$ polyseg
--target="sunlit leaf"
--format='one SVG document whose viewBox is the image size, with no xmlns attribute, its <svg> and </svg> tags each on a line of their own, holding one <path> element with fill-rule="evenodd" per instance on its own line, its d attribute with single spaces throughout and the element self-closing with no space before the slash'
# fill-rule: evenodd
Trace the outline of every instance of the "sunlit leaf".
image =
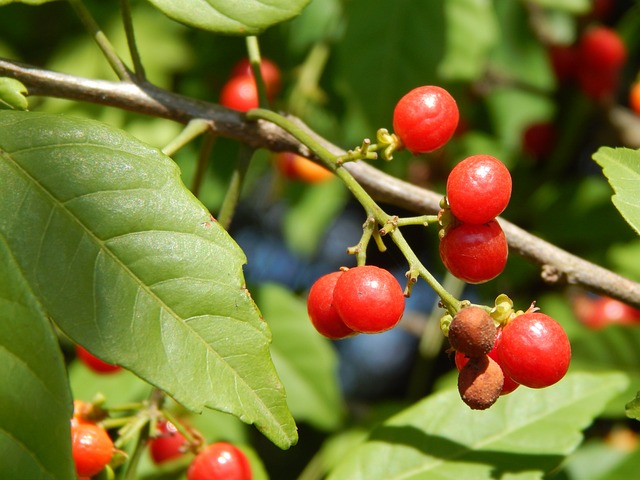
<svg viewBox="0 0 640 480">
<path fill-rule="evenodd" d="M 28 102 L 26 98 L 27 90 L 25 86 L 20 82 L 12 78 L 4 77 L 0 77 L 0 109 L 5 109 L 26 110 L 28 106 Z"/>
<path fill-rule="evenodd" d="M 506 478 L 542 478 L 543 473 L 554 469 L 582 440 L 581 431 L 589 425 L 602 409 L 608 400 L 626 386 L 626 376 L 619 374 L 570 374 L 558 384 L 543 390 L 520 389 L 502 398 L 488 410 L 479 412 L 471 410 L 462 403 L 456 389 L 447 390 L 429 397 L 388 420 L 372 431 L 367 441 L 355 450 L 330 476 L 331 480 L 420 479 L 471 478 L 475 480 Z"/>
<path fill-rule="evenodd" d="M 271 334 L 245 286 L 242 271 L 245 258 L 242 251 L 181 182 L 176 165 L 162 153 L 113 128 L 94 122 L 64 116 L 5 111 L 0 112 L 0 191 L 3 201 L 0 210 L 0 234 L 47 315 L 71 338 L 107 362 L 121 364 L 194 411 L 208 407 L 231 413 L 247 423 L 253 423 L 275 443 L 285 449 L 297 440 L 296 427 L 286 405 L 284 391 L 271 361 L 269 350 Z"/>
<path fill-rule="evenodd" d="M 190 26 L 218 33 L 234 35 L 255 35 L 274 25 L 290 19 L 300 14 L 310 0 L 248 0 L 240 2 L 233 0 L 148 0 L 169 17 Z"/>
<path fill-rule="evenodd" d="M 616 148 L 602 147 L 593 155 L 593 159 L 603 168 L 603 172 L 608 179 L 615 192 L 612 198 L 613 203 L 625 219 L 636 232 L 640 233 L 640 151 L 623 148 Z"/>
<path fill-rule="evenodd" d="M 543 7 L 555 9 L 560 10 L 565 10 L 570 12 L 576 14 L 586 13 L 591 8 L 592 2 L 591 0 L 531 0 L 533 4 L 537 4 Z"/>
</svg>

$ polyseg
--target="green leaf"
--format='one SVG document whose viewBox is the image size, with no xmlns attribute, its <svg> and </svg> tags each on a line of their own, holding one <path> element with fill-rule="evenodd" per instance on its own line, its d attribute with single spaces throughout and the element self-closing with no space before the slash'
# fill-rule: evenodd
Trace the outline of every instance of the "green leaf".
<svg viewBox="0 0 640 480">
<path fill-rule="evenodd" d="M 44 314 L 13 256 L 4 236 L 0 235 L 0 328 L 0 420 L 0 478 L 66 479 L 74 478 L 71 456 L 70 423 L 72 404 L 63 358 L 52 326 Z"/>
<path fill-rule="evenodd" d="M 640 392 L 638 392 L 633 400 L 626 404 L 625 409 L 627 417 L 635 419 L 640 421 Z"/>
<path fill-rule="evenodd" d="M 271 334 L 245 286 L 242 267 L 246 260 L 243 252 L 183 185 L 176 165 L 159 151 L 145 145 L 125 133 L 99 123 L 65 116 L 6 111 L 0 113 L 0 193 L 3 199 L 0 209 L 0 233 L 46 313 L 70 338 L 107 362 L 121 364 L 195 412 L 207 407 L 231 413 L 247 423 L 253 423 L 272 441 L 284 449 L 297 441 L 296 427 L 285 402 L 285 394 L 268 353 Z"/>
<path fill-rule="evenodd" d="M 297 420 L 303 420 L 323 430 L 332 430 L 339 426 L 343 418 L 344 410 L 337 380 L 337 360 L 335 351 L 329 341 L 317 333 L 309 320 L 305 302 L 282 287 L 273 284 L 263 286 L 257 294 L 258 303 L 273 333 L 272 357 L 287 391 L 290 409 Z"/>
<path fill-rule="evenodd" d="M 475 0 L 450 0 L 444 3 L 447 26 L 446 35 L 446 49 L 444 57 L 438 68 L 441 75 L 445 78 L 451 80 L 474 80 L 484 74 L 489 51 L 498 39 L 498 28 L 492 3 Z M 482 28 L 477 27 L 482 24 Z"/>
<path fill-rule="evenodd" d="M 25 86 L 20 82 L 12 78 L 4 77 L 0 77 L 0 109 L 5 109 L 26 110 L 28 107 L 28 102 L 26 98 L 27 90 Z"/>
<path fill-rule="evenodd" d="M 236 35 L 256 35 L 270 27 L 299 15 L 311 0 L 247 0 L 240 2 L 233 0 L 149 0 L 152 4 L 170 18 L 190 26 L 221 34 Z"/>
<path fill-rule="evenodd" d="M 9 5 L 7 4 L 16 3 L 21 3 L 29 5 L 39 5 L 51 2 L 56 0 L 0 0 L 0 6 Z"/>
<path fill-rule="evenodd" d="M 580 14 L 587 13 L 590 9 L 592 5 L 591 0 L 532 0 L 532 3 L 538 4 L 542 7 L 559 10 L 564 10 L 576 14 Z"/>
<path fill-rule="evenodd" d="M 519 389 L 508 396 L 503 397 L 487 411 L 472 411 L 462 403 L 455 388 L 431 396 L 393 417 L 372 431 L 367 442 L 360 446 L 328 477 L 332 480 L 421 479 L 471 478 L 475 480 L 506 478 L 542 478 L 543 473 L 551 471 L 582 441 L 581 431 L 591 423 L 611 397 L 626 386 L 626 376 L 619 374 L 570 374 L 558 384 L 543 390 Z"/>
<path fill-rule="evenodd" d="M 623 148 L 617 148 L 601 147 L 592 157 L 603 169 L 604 173 L 615 192 L 612 198 L 613 203 L 625 219 L 636 232 L 640 234 L 640 151 Z"/>
</svg>

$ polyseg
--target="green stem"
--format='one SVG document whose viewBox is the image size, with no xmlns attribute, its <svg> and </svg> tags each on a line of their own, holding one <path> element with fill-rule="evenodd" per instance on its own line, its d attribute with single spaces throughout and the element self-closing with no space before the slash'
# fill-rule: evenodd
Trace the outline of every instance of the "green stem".
<svg viewBox="0 0 640 480">
<path fill-rule="evenodd" d="M 131 81 L 131 73 L 117 54 L 115 49 L 102 31 L 93 17 L 81 0 L 69 0 L 70 4 L 86 28 L 93 37 L 113 70 L 120 80 Z"/>
<path fill-rule="evenodd" d="M 124 27 L 131 58 L 136 76 L 139 81 L 144 81 L 146 78 L 146 74 L 137 45 L 133 23 L 131 8 L 129 0 L 121 0 L 120 2 Z"/>
<path fill-rule="evenodd" d="M 179 150 L 209 129 L 209 124 L 206 120 L 200 119 L 192 119 L 185 127 L 173 140 L 162 149 L 163 153 L 168 156 L 172 156 Z"/>
<path fill-rule="evenodd" d="M 198 158 L 196 169 L 192 183 L 191 192 L 198 198 L 200 191 L 211 156 L 211 153 L 217 137 L 212 134 L 205 136 Z"/>
<path fill-rule="evenodd" d="M 318 142 L 312 136 L 290 120 L 272 111 L 261 109 L 254 109 L 247 112 L 247 118 L 251 120 L 263 119 L 272 122 L 285 130 L 308 147 L 320 158 L 327 168 L 335 172 L 345 185 L 364 208 L 368 215 L 372 215 L 379 225 L 386 225 L 392 217 L 387 214 L 372 198 L 350 173 L 347 169 L 343 168 L 336 164 L 336 157 Z M 460 302 L 442 286 L 420 261 L 398 229 L 394 229 L 390 234 L 391 238 L 405 256 L 411 268 L 417 268 L 420 275 L 438 295 L 449 312 L 453 314 L 460 309 Z"/>
<path fill-rule="evenodd" d="M 234 214 L 241 194 L 245 176 L 250 164 L 254 151 L 253 149 L 243 144 L 240 147 L 237 164 L 232 175 L 228 188 L 217 218 L 218 222 L 225 230 L 229 229 Z"/>
<path fill-rule="evenodd" d="M 261 70 L 261 57 L 258 40 L 256 36 L 248 36 L 246 39 L 246 43 L 248 55 L 251 66 L 254 76 L 258 93 L 259 104 L 261 108 L 268 108 L 269 104 L 265 85 Z"/>
</svg>

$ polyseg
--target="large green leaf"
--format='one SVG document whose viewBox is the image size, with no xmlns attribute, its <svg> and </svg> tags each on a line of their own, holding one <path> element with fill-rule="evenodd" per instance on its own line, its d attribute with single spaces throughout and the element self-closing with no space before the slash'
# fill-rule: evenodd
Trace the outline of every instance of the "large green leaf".
<svg viewBox="0 0 640 480">
<path fill-rule="evenodd" d="M 4 239 L 0 237 L 0 349 L 0 478 L 58 479 L 62 480 L 73 478 L 70 445 L 71 395 L 69 389 L 62 355 L 51 323 L 46 318 Z"/>
<path fill-rule="evenodd" d="M 237 35 L 255 35 L 274 25 L 299 15 L 310 0 L 245 0 L 239 2 L 235 0 L 148 0 L 170 18 L 190 26 L 222 34 Z"/>
<path fill-rule="evenodd" d="M 243 252 L 180 181 L 178 168 L 169 158 L 118 130 L 96 122 L 55 115 L 0 111 L 0 191 L 3 201 L 0 208 L 0 230 L 20 270 L 46 312 L 68 336 L 108 362 L 121 364 L 196 412 L 206 406 L 233 414 L 248 423 L 253 423 L 278 446 L 286 448 L 297 440 L 296 428 L 285 401 L 285 394 L 268 353 L 271 334 L 244 284 L 242 269 L 245 259 Z"/>
<path fill-rule="evenodd" d="M 272 351 L 273 360 L 287 390 L 290 409 L 296 419 L 305 421 L 321 429 L 330 430 L 339 426 L 345 412 L 338 386 L 336 353 L 329 341 L 318 334 L 309 321 L 305 302 L 282 287 L 272 284 L 263 286 L 258 293 L 257 297 L 265 319 L 269 324 L 274 336 Z"/>
<path fill-rule="evenodd" d="M 616 148 L 602 147 L 593 155 L 593 159 L 602 167 L 604 173 L 615 192 L 612 198 L 613 203 L 625 219 L 633 228 L 636 232 L 640 233 L 640 151 L 623 148 Z"/>
<path fill-rule="evenodd" d="M 520 389 L 501 399 L 487 411 L 472 411 L 461 402 L 456 388 L 429 397 L 390 419 L 371 432 L 368 440 L 353 452 L 330 476 L 331 480 L 386 479 L 440 479 L 465 478 L 477 480 L 507 478 L 542 478 L 543 473 L 552 470 L 582 441 L 581 431 L 591 423 L 609 399 L 626 386 L 626 376 L 619 374 L 570 374 L 557 385 L 543 390 Z"/>
</svg>

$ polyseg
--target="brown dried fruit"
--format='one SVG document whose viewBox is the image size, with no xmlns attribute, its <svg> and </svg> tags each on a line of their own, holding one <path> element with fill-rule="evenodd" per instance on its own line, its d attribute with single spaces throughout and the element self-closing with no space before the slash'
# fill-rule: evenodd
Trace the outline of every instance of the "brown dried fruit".
<svg viewBox="0 0 640 480">
<path fill-rule="evenodd" d="M 493 320 L 489 314 L 483 309 L 479 307 L 470 306 L 462 309 L 456 314 L 450 325 L 448 336 L 451 346 L 456 350 L 469 357 L 481 357 L 491 351 L 494 345 L 497 335 L 497 329 Z"/>
<path fill-rule="evenodd" d="M 499 365 L 492 359 L 486 355 L 481 357 L 471 358 L 467 364 L 460 370 L 458 380 L 458 388 L 461 398 L 471 409 L 478 410 L 483 410 L 488 408 L 496 402 L 501 393 L 504 381 L 504 375 Z"/>
</svg>

